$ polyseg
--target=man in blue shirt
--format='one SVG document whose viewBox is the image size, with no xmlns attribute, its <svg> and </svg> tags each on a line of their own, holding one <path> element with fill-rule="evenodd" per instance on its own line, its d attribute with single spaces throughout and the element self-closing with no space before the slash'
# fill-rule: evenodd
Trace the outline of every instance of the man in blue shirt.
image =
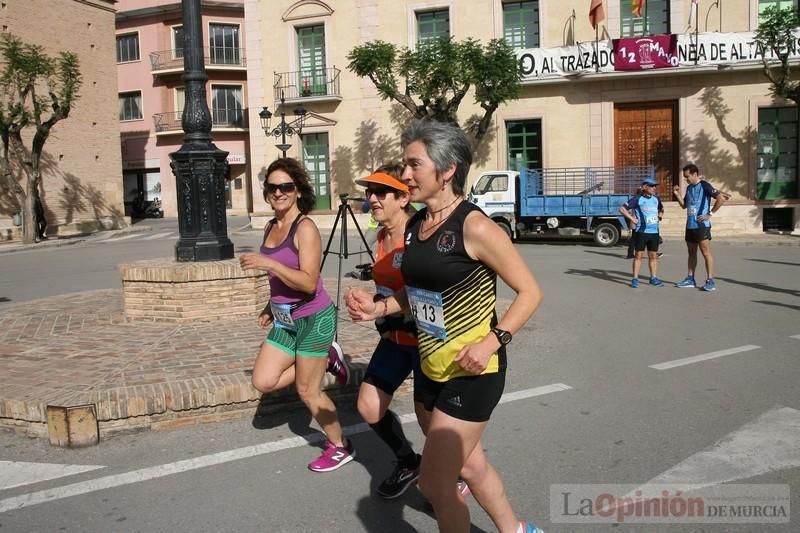
<svg viewBox="0 0 800 533">
<path fill-rule="evenodd" d="M 704 257 L 707 274 L 707 280 L 702 288 L 706 291 L 713 291 L 717 289 L 714 278 L 714 263 L 710 248 L 711 232 L 711 216 L 718 211 L 728 198 L 726 194 L 722 193 L 701 178 L 698 167 L 693 164 L 687 164 L 682 170 L 684 178 L 688 184 L 685 195 L 681 198 L 679 185 L 673 188 L 673 192 L 680 206 L 687 210 L 687 220 L 685 236 L 688 252 L 688 273 L 685 279 L 675 284 L 678 288 L 696 287 L 695 278 L 695 271 L 697 264 L 697 253 L 698 247 Z M 712 197 L 715 201 L 712 207 L 711 203 Z"/>
<path fill-rule="evenodd" d="M 635 233 L 633 237 L 635 254 L 633 260 L 633 276 L 631 282 L 631 288 L 639 288 L 639 281 L 638 277 L 645 248 L 648 252 L 648 262 L 650 273 L 649 284 L 658 287 L 663 286 L 663 281 L 657 277 L 657 269 L 659 241 L 659 223 L 663 215 L 663 205 L 655 192 L 657 188 L 657 182 L 649 177 L 642 182 L 641 194 L 634 196 L 624 205 L 620 207 L 619 211 L 629 222 Z"/>
</svg>

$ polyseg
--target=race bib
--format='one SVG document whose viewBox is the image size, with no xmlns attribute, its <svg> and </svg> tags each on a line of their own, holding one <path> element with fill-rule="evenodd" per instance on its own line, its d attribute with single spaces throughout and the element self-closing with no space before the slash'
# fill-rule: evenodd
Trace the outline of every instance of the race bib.
<svg viewBox="0 0 800 533">
<path fill-rule="evenodd" d="M 698 210 L 696 206 L 688 206 L 687 209 L 688 216 L 692 217 L 696 217 Z"/>
<path fill-rule="evenodd" d="M 296 326 L 291 315 L 291 304 L 278 304 L 270 301 L 270 306 L 273 317 L 273 322 L 275 326 L 289 331 L 296 332 Z"/>
<path fill-rule="evenodd" d="M 446 333 L 443 309 L 442 294 L 436 292 L 410 287 L 406 287 L 412 314 L 419 330 L 423 331 L 441 340 L 446 339 Z"/>
<path fill-rule="evenodd" d="M 392 268 L 395 269 L 400 269 L 402 262 L 404 252 L 398 252 L 394 254 L 392 262 Z"/>
<path fill-rule="evenodd" d="M 654 216 L 648 216 L 645 221 L 647 225 L 656 224 L 658 221 L 658 216 L 656 215 Z"/>
</svg>

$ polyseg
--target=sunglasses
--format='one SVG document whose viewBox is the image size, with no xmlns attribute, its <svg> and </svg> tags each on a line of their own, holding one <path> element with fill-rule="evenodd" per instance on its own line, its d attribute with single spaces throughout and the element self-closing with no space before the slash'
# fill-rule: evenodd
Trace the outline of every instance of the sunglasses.
<svg viewBox="0 0 800 533">
<path fill-rule="evenodd" d="M 377 199 L 382 200 L 391 192 L 395 192 L 395 189 L 390 188 L 386 187 L 366 187 L 366 197 L 368 200 L 371 195 L 375 195 Z"/>
<path fill-rule="evenodd" d="M 286 182 L 278 184 L 266 183 L 265 186 L 265 190 L 267 194 L 273 194 L 279 191 L 284 194 L 287 194 L 296 190 L 296 186 L 294 182 Z"/>
</svg>

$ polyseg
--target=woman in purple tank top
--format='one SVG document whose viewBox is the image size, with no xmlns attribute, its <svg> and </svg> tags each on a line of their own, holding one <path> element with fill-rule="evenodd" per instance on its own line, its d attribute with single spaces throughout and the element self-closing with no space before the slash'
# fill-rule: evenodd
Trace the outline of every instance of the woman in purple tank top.
<svg viewBox="0 0 800 533">
<path fill-rule="evenodd" d="M 307 173 L 297 160 L 282 157 L 268 166 L 264 188 L 264 197 L 274 210 L 276 217 L 267 224 L 259 253 L 247 253 L 240 256 L 241 268 L 266 271 L 269 279 L 271 299 L 258 318 L 261 328 L 272 327 L 260 349 L 253 368 L 252 383 L 257 390 L 267 393 L 295 384 L 298 394 L 326 435 L 327 439 L 322 455 L 307 466 L 314 472 L 332 471 L 353 460 L 355 453 L 351 443 L 344 437 L 334 404 L 320 386 L 330 360 L 337 370 L 340 383 L 348 380 L 348 370 L 339 350 L 332 349 L 335 330 L 335 307 L 323 286 L 320 273 L 321 251 L 321 237 L 315 222 L 306 216 L 316 201 Z"/>
</svg>

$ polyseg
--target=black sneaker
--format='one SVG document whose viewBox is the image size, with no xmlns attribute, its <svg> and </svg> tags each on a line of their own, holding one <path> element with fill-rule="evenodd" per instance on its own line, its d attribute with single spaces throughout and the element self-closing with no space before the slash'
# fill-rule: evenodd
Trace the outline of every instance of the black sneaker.
<svg viewBox="0 0 800 533">
<path fill-rule="evenodd" d="M 417 454 L 417 466 L 413 468 L 409 468 L 401 463 L 397 462 L 393 473 L 378 487 L 377 491 L 378 495 L 385 499 L 393 499 L 402 495 L 419 477 L 419 464 L 420 456 Z"/>
</svg>

